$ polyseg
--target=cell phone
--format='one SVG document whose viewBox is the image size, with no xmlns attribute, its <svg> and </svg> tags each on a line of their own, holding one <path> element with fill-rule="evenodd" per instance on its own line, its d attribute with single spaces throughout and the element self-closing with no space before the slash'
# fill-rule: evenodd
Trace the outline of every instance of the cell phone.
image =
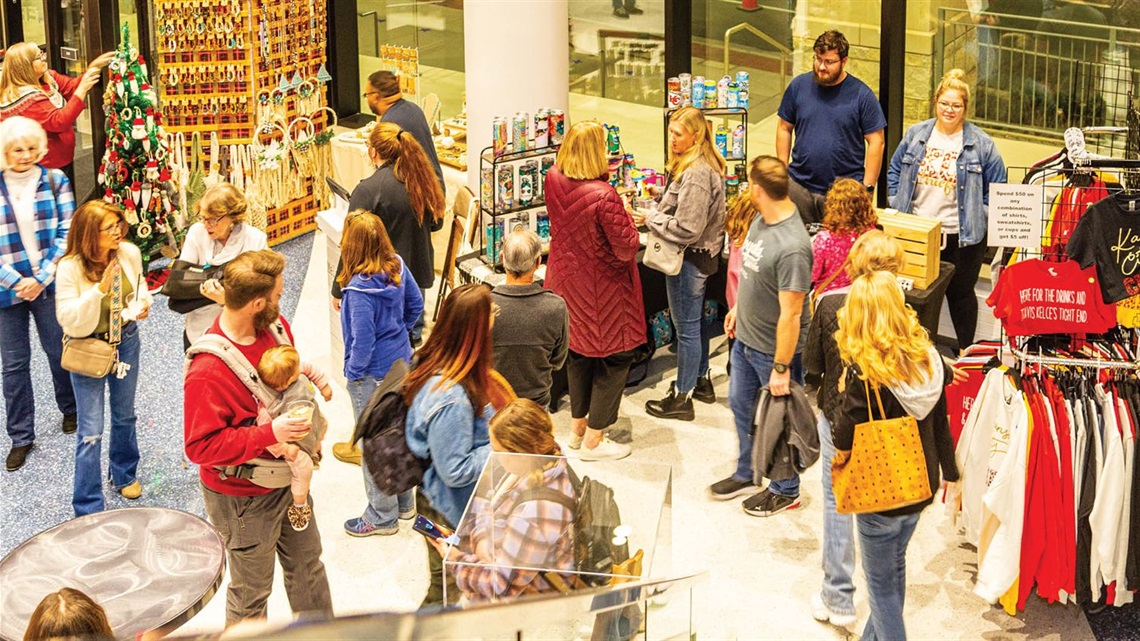
<svg viewBox="0 0 1140 641">
<path fill-rule="evenodd" d="M 417 515 L 413 525 L 413 529 L 427 537 L 439 540 L 452 545 L 458 545 L 459 541 L 458 536 L 451 530 L 435 523 L 423 515 Z"/>
</svg>

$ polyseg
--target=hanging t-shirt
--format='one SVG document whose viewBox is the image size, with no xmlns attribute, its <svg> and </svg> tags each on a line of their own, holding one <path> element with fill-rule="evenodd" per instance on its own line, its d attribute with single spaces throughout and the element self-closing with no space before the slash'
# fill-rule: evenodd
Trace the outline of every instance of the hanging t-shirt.
<svg viewBox="0 0 1140 641">
<path fill-rule="evenodd" d="M 1103 302 L 1097 283 L 1096 273 L 1092 268 L 1082 269 L 1075 261 L 1047 262 L 1036 258 L 1014 264 L 1002 272 L 993 291 L 986 301 L 994 310 L 994 315 L 1001 320 L 1004 330 L 1011 336 L 1060 333 L 1069 334 L 1103 333 L 1116 325 L 1116 311 L 1114 305 Z"/>
<path fill-rule="evenodd" d="M 947 234 L 959 234 L 959 218 L 957 194 L 957 160 L 963 148 L 963 130 L 950 135 L 943 134 L 935 127 L 931 132 L 926 144 L 926 150 L 918 169 L 911 210 L 922 217 L 940 220 L 942 231 Z"/>
<path fill-rule="evenodd" d="M 1113 303 L 1140 294 L 1140 194 L 1119 194 L 1104 199 L 1090 206 L 1079 222 L 1066 248 L 1068 256 L 1078 261 L 1083 269 L 1096 265 L 1098 279 L 1105 301 Z"/>
<path fill-rule="evenodd" d="M 1140 327 L 1140 295 L 1135 295 L 1120 301 L 1116 304 L 1117 312 L 1117 323 L 1125 327 L 1132 328 Z"/>
</svg>

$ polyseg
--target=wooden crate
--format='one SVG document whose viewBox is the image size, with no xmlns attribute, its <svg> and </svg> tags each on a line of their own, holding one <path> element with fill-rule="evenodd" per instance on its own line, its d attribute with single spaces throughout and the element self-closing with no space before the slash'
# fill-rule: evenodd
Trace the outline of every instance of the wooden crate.
<svg viewBox="0 0 1140 641">
<path fill-rule="evenodd" d="M 906 263 L 900 275 L 913 281 L 913 286 L 918 289 L 926 289 L 938 278 L 940 265 L 941 227 L 939 221 L 897 212 L 893 210 L 878 211 L 878 220 L 883 229 L 902 244 L 906 253 Z"/>
</svg>

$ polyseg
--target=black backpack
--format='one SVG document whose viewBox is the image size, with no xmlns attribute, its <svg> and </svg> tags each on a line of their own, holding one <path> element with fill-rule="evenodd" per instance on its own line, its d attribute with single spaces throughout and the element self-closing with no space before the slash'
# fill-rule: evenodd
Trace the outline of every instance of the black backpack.
<svg viewBox="0 0 1140 641">
<path fill-rule="evenodd" d="M 619 509 L 612 489 L 599 481 L 586 477 L 579 479 L 572 469 L 566 466 L 577 498 L 572 498 L 545 486 L 533 488 L 525 492 L 519 501 L 548 500 L 561 504 L 574 515 L 574 540 L 575 566 L 578 580 L 590 587 L 608 585 L 616 565 L 629 560 L 629 549 L 627 541 L 617 545 L 614 530 L 622 523 Z"/>
<path fill-rule="evenodd" d="M 393 496 L 422 484 L 424 473 L 430 464 L 430 459 L 420 459 L 413 454 L 408 446 L 406 436 L 406 421 L 408 408 L 403 397 L 404 380 L 411 370 L 407 361 L 397 360 L 373 393 L 357 421 L 351 442 L 363 441 L 361 447 L 364 460 L 375 484 L 383 494 Z"/>
</svg>

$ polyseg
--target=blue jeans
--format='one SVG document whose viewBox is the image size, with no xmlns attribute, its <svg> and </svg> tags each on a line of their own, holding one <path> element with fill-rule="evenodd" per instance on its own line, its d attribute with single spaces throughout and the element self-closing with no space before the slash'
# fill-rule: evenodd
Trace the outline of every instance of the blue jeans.
<svg viewBox="0 0 1140 641">
<path fill-rule="evenodd" d="M 410 340 L 413 344 L 422 338 L 422 334 L 425 324 L 425 314 L 427 307 L 426 302 L 424 308 L 415 322 L 410 333 Z M 424 302 L 427 300 L 427 289 L 421 288 L 420 289 Z"/>
<path fill-rule="evenodd" d="M 111 424 L 109 457 L 112 486 L 116 491 L 135 482 L 139 456 L 136 429 L 135 399 L 138 377 L 140 342 L 137 323 L 123 329 L 118 351 L 119 360 L 131 366 L 124 378 L 117 378 L 113 372 L 102 378 L 93 378 L 73 373 L 70 374 L 78 409 L 78 423 L 73 496 L 73 507 L 76 517 L 101 511 L 105 508 L 102 489 L 101 442 L 104 431 L 104 389 L 109 388 Z"/>
<path fill-rule="evenodd" d="M 677 334 L 677 355 L 678 370 L 675 388 L 678 395 L 687 394 L 695 388 L 698 377 L 706 374 L 709 368 L 709 345 L 712 328 L 703 323 L 703 307 L 708 276 L 702 273 L 692 261 L 684 260 L 679 275 L 665 277 L 670 314 Z"/>
<path fill-rule="evenodd" d="M 820 459 L 822 463 L 822 481 L 824 505 L 822 568 L 825 573 L 820 596 L 827 607 L 836 614 L 855 615 L 854 596 L 855 588 L 852 577 L 855 570 L 854 524 L 851 514 L 838 514 L 831 480 L 831 462 L 835 454 L 830 422 L 821 412 L 817 423 L 820 442 Z"/>
<path fill-rule="evenodd" d="M 414 490 L 408 490 L 395 497 L 383 493 L 376 486 L 367 467 L 367 461 L 362 457 L 361 465 L 368 504 L 361 518 L 373 527 L 386 528 L 397 524 L 399 513 L 410 511 L 414 506 Z M 367 376 L 355 381 L 348 381 L 347 386 L 354 413 L 354 417 L 358 418 L 366 406 L 373 392 L 382 380 L 372 376 Z"/>
<path fill-rule="evenodd" d="M 745 346 L 741 340 L 735 340 L 729 359 L 733 373 L 730 378 L 729 403 L 733 413 L 739 441 L 738 467 L 732 477 L 738 481 L 751 483 L 753 479 L 751 456 L 753 437 L 753 421 L 759 390 L 768 385 L 775 357 Z M 777 495 L 794 497 L 799 495 L 799 475 L 779 481 L 771 480 L 767 489 Z M 793 381 L 803 384 L 803 372 L 800 354 L 796 354 L 791 364 L 791 377 Z"/>
<path fill-rule="evenodd" d="M 35 440 L 35 413 L 33 388 L 30 370 L 31 350 L 29 318 L 34 319 L 39 342 L 46 355 L 52 375 L 56 404 L 62 414 L 76 413 L 76 402 L 68 372 L 60 366 L 62 349 L 62 330 L 55 316 L 55 298 L 53 292 L 45 291 L 35 300 L 0 309 L 0 358 L 2 362 L 4 399 L 6 404 L 7 428 L 13 447 L 27 446 Z"/>
<path fill-rule="evenodd" d="M 905 641 L 906 637 L 903 615 L 906 585 L 906 550 L 919 518 L 919 513 L 893 517 L 876 514 L 856 514 L 864 573 L 866 578 L 871 613 L 861 637 L 864 641 Z"/>
</svg>

